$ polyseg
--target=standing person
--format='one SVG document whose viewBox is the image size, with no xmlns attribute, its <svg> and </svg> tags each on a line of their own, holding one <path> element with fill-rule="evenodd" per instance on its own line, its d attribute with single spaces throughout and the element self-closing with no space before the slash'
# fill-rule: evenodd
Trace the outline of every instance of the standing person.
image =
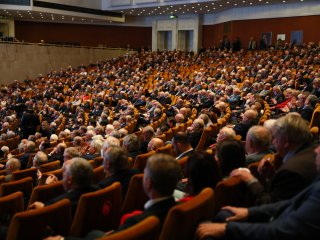
<svg viewBox="0 0 320 240">
<path fill-rule="evenodd" d="M 251 37 L 248 45 L 248 50 L 255 50 L 256 48 L 256 42 L 253 37 Z"/>
<path fill-rule="evenodd" d="M 39 115 L 36 113 L 34 111 L 31 104 L 29 103 L 27 110 L 24 112 L 21 120 L 20 127 L 22 130 L 22 131 L 23 136 L 21 137 L 26 139 L 30 136 L 28 135 L 33 135 L 35 134 L 40 123 Z"/>
</svg>

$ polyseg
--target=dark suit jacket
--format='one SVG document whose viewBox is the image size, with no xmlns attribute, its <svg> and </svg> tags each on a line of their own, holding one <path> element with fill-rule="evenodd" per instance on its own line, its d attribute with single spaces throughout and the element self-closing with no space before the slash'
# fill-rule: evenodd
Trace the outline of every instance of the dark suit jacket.
<svg viewBox="0 0 320 240">
<path fill-rule="evenodd" d="M 249 165 L 251 164 L 259 161 L 267 154 L 273 153 L 273 151 L 269 149 L 268 150 L 257 153 L 250 154 L 246 156 L 246 164 Z"/>
<path fill-rule="evenodd" d="M 74 216 L 77 208 L 77 205 L 82 194 L 95 191 L 99 189 L 97 186 L 94 186 L 93 185 L 89 186 L 80 188 L 73 189 L 51 200 L 45 203 L 46 206 L 57 202 L 63 199 L 69 199 L 71 202 L 72 211 L 72 215 Z"/>
<path fill-rule="evenodd" d="M 256 205 L 279 201 L 286 199 L 290 199 L 311 183 L 317 175 L 316 169 L 314 164 L 316 156 L 314 152 L 315 146 L 307 146 L 297 151 L 295 155 L 290 158 L 278 169 L 273 177 L 270 182 L 269 189 L 264 189 L 262 185 L 258 182 L 249 185 L 249 188 L 254 197 Z"/>
<path fill-rule="evenodd" d="M 241 136 L 241 140 L 244 141 L 245 141 L 247 133 L 250 127 L 254 125 L 254 123 L 253 122 L 247 123 L 239 122 L 241 123 L 236 124 L 233 128 L 236 133 L 236 134 Z"/>
<path fill-rule="evenodd" d="M 310 122 L 312 118 L 312 113 L 313 115 L 314 108 L 310 106 L 306 106 L 302 108 L 299 112 L 301 116 L 301 117 Z"/>
<path fill-rule="evenodd" d="M 136 215 L 127 219 L 124 224 L 119 227 L 118 231 L 126 229 L 134 225 L 148 217 L 152 215 L 153 215 L 159 218 L 161 225 L 163 224 L 167 214 L 170 209 L 174 206 L 175 206 L 175 201 L 171 196 L 171 198 L 161 201 L 153 205 L 144 211 L 142 214 Z"/>
<path fill-rule="evenodd" d="M 87 154 L 80 156 L 83 158 L 87 160 L 92 160 L 97 157 L 100 157 L 102 155 L 100 153 L 97 153 L 93 154 Z"/>
<path fill-rule="evenodd" d="M 228 222 L 226 230 L 226 239 L 230 239 L 243 240 L 247 239 L 254 240 L 268 240 L 272 239 L 291 240 L 299 240 L 303 239 L 314 240 L 319 239 L 320 225 L 320 178 L 318 177 L 314 183 L 290 200 L 286 200 L 271 204 L 250 208 L 248 222 L 244 223 L 238 222 Z"/>
<path fill-rule="evenodd" d="M 109 186 L 115 182 L 120 182 L 122 189 L 122 194 L 123 198 L 124 198 L 127 192 L 129 185 L 131 179 L 134 174 L 138 174 L 139 172 L 139 170 L 135 169 L 126 169 L 128 170 L 123 170 L 115 174 L 104 179 L 98 183 L 99 187 L 102 188 Z"/>
<path fill-rule="evenodd" d="M 175 159 L 178 160 L 184 157 L 188 156 L 195 151 L 193 148 L 192 150 L 185 152 L 180 155 Z"/>
</svg>

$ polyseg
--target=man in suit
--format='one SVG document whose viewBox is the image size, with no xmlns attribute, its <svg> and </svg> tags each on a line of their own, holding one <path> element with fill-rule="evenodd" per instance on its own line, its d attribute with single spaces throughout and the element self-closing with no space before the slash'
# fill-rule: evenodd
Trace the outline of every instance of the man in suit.
<svg viewBox="0 0 320 240">
<path fill-rule="evenodd" d="M 254 198 L 256 205 L 278 201 L 291 198 L 309 185 L 313 181 L 316 176 L 316 171 L 314 167 L 315 154 L 314 151 L 315 147 L 312 143 L 312 137 L 307 124 L 297 113 L 290 113 L 276 120 L 272 130 L 273 140 L 273 144 L 277 152 L 282 158 L 282 164 L 273 174 L 269 181 L 268 187 L 264 188 L 254 176 L 247 171 L 242 169 L 234 170 L 230 175 L 239 177 L 247 183 L 248 187 Z M 268 161 L 263 161 L 261 169 L 271 168 L 271 163 Z"/>
<path fill-rule="evenodd" d="M 176 160 L 180 160 L 182 158 L 186 156 L 189 156 L 194 150 L 191 145 L 191 143 L 188 134 L 184 132 L 179 132 L 173 137 L 172 142 L 172 144 L 174 148 L 175 152 L 179 155 L 176 158 Z"/>
<path fill-rule="evenodd" d="M 98 188 L 92 185 L 93 177 L 93 169 L 90 163 L 86 160 L 78 157 L 79 158 L 74 158 L 65 162 L 62 169 L 63 171 L 63 186 L 66 192 L 45 203 L 39 202 L 37 201 L 30 205 L 28 209 L 38 209 L 43 207 L 57 202 L 63 199 L 68 199 L 71 201 L 72 213 L 74 217 L 77 207 L 77 205 L 82 194 L 98 190 Z"/>
<path fill-rule="evenodd" d="M 249 128 L 256 124 L 257 120 L 257 116 L 258 114 L 255 110 L 249 109 L 244 112 L 242 117 L 242 121 L 234 126 L 234 128 L 233 128 L 237 135 L 240 135 L 242 140 L 246 139 L 247 131 L 248 133 Z"/>
<path fill-rule="evenodd" d="M 256 240 L 281 239 L 286 239 L 295 240 L 306 239 L 310 240 L 319 238 L 320 226 L 320 215 L 318 214 L 320 210 L 320 176 L 318 175 L 314 182 L 308 187 L 291 199 L 255 207 L 247 208 L 226 207 L 217 215 L 227 221 L 227 223 L 204 223 L 199 225 L 196 234 L 200 239 L 212 239 L 212 237 L 222 239 L 235 239 L 239 240 L 246 239 Z M 319 174 L 320 171 L 320 145 L 315 150 L 316 155 L 315 166 Z"/>
<path fill-rule="evenodd" d="M 173 157 L 165 154 L 155 154 L 148 159 L 147 164 L 144 171 L 144 175 L 143 184 L 144 190 L 150 200 L 145 204 L 145 210 L 142 214 L 138 215 L 132 217 L 127 219 L 124 223 L 118 230 L 123 230 L 135 224 L 152 215 L 157 216 L 162 224 L 163 224 L 168 211 L 176 204 L 172 196 L 174 190 L 177 184 L 181 177 L 180 171 L 181 172 L 180 168 L 178 164 Z"/>
<path fill-rule="evenodd" d="M 299 112 L 304 119 L 310 122 L 312 118 L 313 112 L 315 108 L 317 103 L 318 103 L 318 98 L 314 95 L 309 95 L 306 99 L 304 103 L 304 105 L 299 111 Z"/>
<path fill-rule="evenodd" d="M 40 124 L 40 122 L 39 115 L 35 113 L 33 109 L 32 108 L 32 103 L 33 102 L 29 103 L 28 108 L 24 113 L 21 120 L 20 126 L 22 130 L 23 134 L 23 138 L 28 138 L 29 135 L 35 134 L 36 130 L 37 132 L 37 128 Z"/>
<path fill-rule="evenodd" d="M 138 174 L 140 172 L 136 169 L 130 169 L 129 165 L 128 156 L 127 152 L 122 148 L 118 146 L 112 146 L 105 151 L 103 155 L 104 157 L 103 163 L 104 169 L 107 175 L 107 177 L 99 182 L 98 184 L 100 188 L 104 188 L 111 185 L 115 182 L 120 182 L 122 187 L 123 199 L 127 192 L 129 185 L 131 179 L 134 174 Z"/>
<path fill-rule="evenodd" d="M 254 126 L 249 129 L 246 139 L 246 144 L 245 146 L 247 154 L 246 159 L 246 164 L 249 165 L 252 163 L 260 161 L 266 154 L 274 153 L 273 152 L 270 148 L 271 141 L 272 137 L 270 132 L 269 131 L 269 130 L 264 127 L 260 126 Z"/>
</svg>

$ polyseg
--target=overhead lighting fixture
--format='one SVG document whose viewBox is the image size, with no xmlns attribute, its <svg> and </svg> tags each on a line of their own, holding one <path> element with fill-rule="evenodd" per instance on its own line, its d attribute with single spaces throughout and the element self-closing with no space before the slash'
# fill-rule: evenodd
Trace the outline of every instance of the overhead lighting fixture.
<svg viewBox="0 0 320 240">
<path fill-rule="evenodd" d="M 172 16 L 171 14 L 169 18 L 172 19 L 176 19 L 177 17 L 177 16 L 172 14 Z"/>
</svg>

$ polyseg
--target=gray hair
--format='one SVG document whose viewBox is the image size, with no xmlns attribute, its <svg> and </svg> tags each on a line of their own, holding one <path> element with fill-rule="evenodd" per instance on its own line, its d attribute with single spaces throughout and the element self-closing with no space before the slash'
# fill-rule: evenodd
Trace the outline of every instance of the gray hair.
<svg viewBox="0 0 320 240">
<path fill-rule="evenodd" d="M 115 146 L 108 149 L 104 152 L 104 159 L 105 163 L 107 160 L 109 163 L 109 172 L 112 174 L 114 174 L 122 170 L 127 169 L 129 168 L 128 155 L 126 151 L 120 147 L 119 146 Z"/>
<path fill-rule="evenodd" d="M 72 177 L 73 184 L 79 186 L 90 186 L 93 180 L 93 168 L 91 164 L 86 160 L 82 158 L 78 157 L 75 158 L 72 158 L 72 159 L 65 163 L 63 167 L 66 174 Z"/>
<path fill-rule="evenodd" d="M 268 129 L 262 126 L 254 126 L 250 128 L 247 134 L 247 137 L 251 140 L 253 145 L 259 147 L 266 147 L 270 145 L 271 143 L 272 138 L 271 134 Z"/>
<path fill-rule="evenodd" d="M 296 114 L 292 114 L 290 113 L 278 119 L 277 120 L 274 125 L 272 132 L 273 132 L 274 137 L 283 139 L 287 139 L 287 140 L 290 145 L 294 145 L 297 146 L 303 144 L 311 143 L 312 139 L 312 136 L 307 123 L 302 117 Z"/>
<path fill-rule="evenodd" d="M 65 149 L 64 154 L 66 154 L 71 158 L 79 157 L 80 155 L 80 154 L 79 150 L 75 147 L 69 147 Z"/>
<path fill-rule="evenodd" d="M 33 160 L 33 165 L 34 167 L 38 167 L 43 164 L 48 162 L 48 158 L 47 154 L 41 151 L 38 151 L 34 157 Z"/>
<path fill-rule="evenodd" d="M 137 151 L 140 149 L 140 141 L 138 137 L 134 134 L 131 134 L 124 137 L 123 142 L 123 146 L 128 152 L 132 152 Z"/>
</svg>

